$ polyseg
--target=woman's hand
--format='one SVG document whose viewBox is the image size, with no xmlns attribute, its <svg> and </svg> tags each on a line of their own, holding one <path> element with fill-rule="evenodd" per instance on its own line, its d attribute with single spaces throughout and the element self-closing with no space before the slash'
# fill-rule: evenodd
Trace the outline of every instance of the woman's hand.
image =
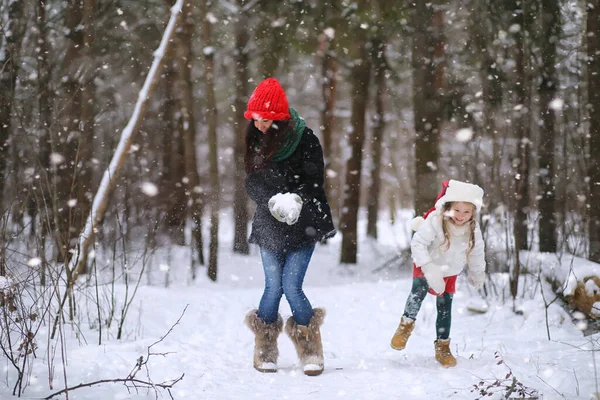
<svg viewBox="0 0 600 400">
<path fill-rule="evenodd" d="M 275 219 L 281 222 L 285 222 L 289 225 L 293 225 L 298 221 L 302 208 L 302 199 L 296 193 L 285 193 L 283 194 L 279 193 L 269 199 L 268 206 L 269 210 Z"/>
</svg>

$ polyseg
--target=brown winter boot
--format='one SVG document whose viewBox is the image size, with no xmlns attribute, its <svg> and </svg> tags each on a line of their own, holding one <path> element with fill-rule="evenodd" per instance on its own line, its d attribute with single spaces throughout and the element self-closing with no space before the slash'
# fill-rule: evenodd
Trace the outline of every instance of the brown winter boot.
<svg viewBox="0 0 600 400">
<path fill-rule="evenodd" d="M 455 358 L 452 354 L 450 350 L 450 339 L 439 339 L 434 342 L 436 359 L 442 364 L 442 366 L 446 368 L 456 366 L 457 362 Z"/>
<path fill-rule="evenodd" d="M 277 339 L 283 327 L 283 318 L 278 314 L 277 320 L 270 324 L 266 324 L 257 314 L 258 310 L 253 309 L 245 316 L 245 323 L 255 335 L 254 360 L 254 368 L 261 372 L 277 372 L 277 360 L 279 353 L 277 343 Z"/>
<path fill-rule="evenodd" d="M 321 374 L 324 368 L 324 360 L 320 327 L 322 324 L 326 313 L 324 309 L 320 308 L 313 309 L 314 314 L 308 326 L 298 325 L 292 316 L 286 322 L 285 330 L 288 335 L 294 344 L 305 375 L 312 376 L 316 376 Z"/>
<path fill-rule="evenodd" d="M 409 338 L 414 328 L 415 321 L 409 318 L 403 316 L 397 329 L 391 340 L 391 347 L 396 350 L 403 350 L 406 346 L 407 341 Z"/>
</svg>

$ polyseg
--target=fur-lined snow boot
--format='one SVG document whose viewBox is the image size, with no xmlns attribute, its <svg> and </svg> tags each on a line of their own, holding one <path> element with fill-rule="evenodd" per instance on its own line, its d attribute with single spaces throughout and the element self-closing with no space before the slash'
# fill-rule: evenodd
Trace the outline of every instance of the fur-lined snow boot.
<svg viewBox="0 0 600 400">
<path fill-rule="evenodd" d="M 285 330 L 288 335 L 294 344 L 305 375 L 312 376 L 320 375 L 323 371 L 324 367 L 324 360 L 320 327 L 322 324 L 326 313 L 324 309 L 316 307 L 313 311 L 313 315 L 308 326 L 298 325 L 292 316 L 286 322 Z"/>
<path fill-rule="evenodd" d="M 277 372 L 277 361 L 279 353 L 277 342 L 278 337 L 283 327 L 283 320 L 279 313 L 277 319 L 274 323 L 266 324 L 258 315 L 256 309 L 252 309 L 245 317 L 245 323 L 255 335 L 254 360 L 253 359 L 254 368 L 261 372 Z"/>
<path fill-rule="evenodd" d="M 435 354 L 436 358 L 442 365 L 442 366 L 446 368 L 456 366 L 457 361 L 450 351 L 450 339 L 439 339 L 434 342 L 435 348 Z"/>
<path fill-rule="evenodd" d="M 400 323 L 395 333 L 392 338 L 391 343 L 391 347 L 396 350 L 403 350 L 406 346 L 407 341 L 409 338 L 414 328 L 415 324 L 415 320 L 402 316 Z"/>
</svg>

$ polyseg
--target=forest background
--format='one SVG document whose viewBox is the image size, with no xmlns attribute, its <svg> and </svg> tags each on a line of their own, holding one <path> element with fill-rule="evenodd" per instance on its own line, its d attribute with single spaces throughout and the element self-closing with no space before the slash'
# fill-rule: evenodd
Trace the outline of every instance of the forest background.
<svg viewBox="0 0 600 400">
<path fill-rule="evenodd" d="M 409 227 L 401 211 L 408 209 L 419 215 L 432 205 L 444 179 L 458 179 L 480 184 L 486 193 L 481 220 L 487 247 L 488 272 L 508 273 L 513 300 L 538 286 L 519 288 L 520 276 L 536 272 L 523 258 L 524 250 L 600 261 L 600 0 L 578 1 L 557 0 L 371 1 L 198 0 L 193 2 L 148 0 L 1 0 L 0 11 L 0 276 L 10 278 L 0 303 L 3 308 L 3 348 L 22 378 L 40 311 L 55 329 L 78 314 L 74 293 L 95 283 L 98 276 L 129 284 L 129 269 L 144 263 L 154 252 L 186 245 L 192 248 L 184 279 L 195 280 L 200 273 L 219 283 L 219 219 L 225 214 L 232 220 L 232 251 L 242 255 L 251 252 L 247 240 L 252 208 L 244 190 L 244 133 L 248 122 L 242 116 L 250 92 L 264 77 L 277 77 L 285 88 L 292 105 L 321 139 L 326 163 L 326 188 L 341 239 L 339 267 L 359 263 L 359 215 L 366 216 L 366 235 L 377 241 L 380 218 Z M 575 301 L 576 291 L 566 293 L 562 282 L 550 282 L 562 301 L 595 322 L 596 292 L 582 289 L 595 276 L 576 276 L 583 300 Z M 109 168 L 120 142 L 125 155 L 116 169 Z M 387 263 L 394 268 L 405 268 L 409 258 L 398 256 Z M 91 208 L 100 188 L 107 190 L 99 209 Z M 24 348 L 12 353 L 11 334 L 17 335 Z M 100 325 L 125 319 L 112 314 L 98 320 Z M 97 266 L 98 253 L 113 262 Z M 164 281 L 146 283 L 170 286 L 169 270 Z M 88 219 L 92 226 L 86 237 L 81 236 Z M 44 308 L 31 312 L 43 298 Z"/>
</svg>

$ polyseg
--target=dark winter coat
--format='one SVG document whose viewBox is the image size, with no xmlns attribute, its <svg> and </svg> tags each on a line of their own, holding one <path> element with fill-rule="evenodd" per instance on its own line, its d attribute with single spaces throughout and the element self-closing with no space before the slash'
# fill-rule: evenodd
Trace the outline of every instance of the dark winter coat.
<svg viewBox="0 0 600 400">
<path fill-rule="evenodd" d="M 264 167 L 254 172 L 249 173 L 246 179 L 246 188 L 250 197 L 256 204 L 256 210 L 252 224 L 252 229 L 249 242 L 257 244 L 261 247 L 274 251 L 294 251 L 327 238 L 334 236 L 336 232 L 332 220 L 331 211 L 324 192 L 324 168 L 322 148 L 317 137 L 309 128 L 305 128 L 304 132 L 296 149 L 289 158 L 278 162 L 267 162 Z M 297 193 L 302 199 L 303 204 L 300 216 L 296 224 L 292 225 L 279 221 L 272 216 L 268 208 L 268 200 L 277 193 Z M 261 135 L 257 130 L 256 134 Z"/>
</svg>

